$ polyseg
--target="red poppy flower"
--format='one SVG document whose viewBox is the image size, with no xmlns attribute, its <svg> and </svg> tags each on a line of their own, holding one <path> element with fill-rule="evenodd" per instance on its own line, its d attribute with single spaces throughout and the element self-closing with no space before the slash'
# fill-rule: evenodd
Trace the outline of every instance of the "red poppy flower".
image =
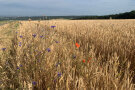
<svg viewBox="0 0 135 90">
<path fill-rule="evenodd" d="M 75 44 L 78 49 L 79 47 L 81 46 L 77 43 Z"/>
<path fill-rule="evenodd" d="M 83 63 L 85 63 L 85 59 L 83 59 Z"/>
</svg>

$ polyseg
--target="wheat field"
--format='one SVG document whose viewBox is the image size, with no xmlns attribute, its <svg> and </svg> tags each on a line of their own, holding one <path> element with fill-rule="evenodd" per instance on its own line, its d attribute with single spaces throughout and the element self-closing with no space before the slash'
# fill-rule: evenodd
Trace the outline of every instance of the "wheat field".
<svg viewBox="0 0 135 90">
<path fill-rule="evenodd" d="M 0 63 L 0 88 L 3 90 L 135 90 L 134 82 L 135 84 L 134 76 L 135 66 L 135 20 L 129 20 L 57 20 L 35 21 L 18 21 L 11 24 L 18 24 L 16 30 L 12 31 L 13 38 L 10 39 L 10 41 L 3 41 L 6 43 L 1 44 L 0 48 L 2 48 L 1 52 Z"/>
</svg>

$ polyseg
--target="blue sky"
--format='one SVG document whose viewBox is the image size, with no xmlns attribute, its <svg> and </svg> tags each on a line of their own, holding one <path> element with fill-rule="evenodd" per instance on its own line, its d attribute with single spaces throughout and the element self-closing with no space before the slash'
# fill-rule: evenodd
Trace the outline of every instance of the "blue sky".
<svg viewBox="0 0 135 90">
<path fill-rule="evenodd" d="M 113 14 L 127 12 L 133 10 L 135 10 L 135 0 L 0 0 L 0 16 L 32 16 L 45 15 L 49 16 L 70 15 L 102 15 Z"/>
</svg>

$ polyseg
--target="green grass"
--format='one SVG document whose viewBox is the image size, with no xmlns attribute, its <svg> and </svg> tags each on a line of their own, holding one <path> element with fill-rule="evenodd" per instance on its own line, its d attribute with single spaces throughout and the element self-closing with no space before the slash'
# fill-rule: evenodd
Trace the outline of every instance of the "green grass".
<svg viewBox="0 0 135 90">
<path fill-rule="evenodd" d="M 0 26 L 8 23 L 12 22 L 14 21 L 0 21 Z"/>
</svg>

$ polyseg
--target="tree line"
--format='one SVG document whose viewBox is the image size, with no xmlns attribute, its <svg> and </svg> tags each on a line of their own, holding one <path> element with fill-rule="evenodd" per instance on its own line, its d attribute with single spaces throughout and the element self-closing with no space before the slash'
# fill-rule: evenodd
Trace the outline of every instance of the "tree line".
<svg viewBox="0 0 135 90">
<path fill-rule="evenodd" d="M 67 19 L 74 20 L 89 19 L 135 19 L 135 10 L 132 10 L 134 11 L 117 14 L 111 15 L 95 16 L 29 16 L 15 17 L 0 17 L 0 21 L 5 20 L 44 20 L 59 19 Z"/>
<path fill-rule="evenodd" d="M 134 10 L 130 12 L 128 12 L 117 14 L 111 15 L 97 16 L 83 16 L 79 18 L 74 18 L 77 19 L 135 19 L 135 10 Z"/>
</svg>

